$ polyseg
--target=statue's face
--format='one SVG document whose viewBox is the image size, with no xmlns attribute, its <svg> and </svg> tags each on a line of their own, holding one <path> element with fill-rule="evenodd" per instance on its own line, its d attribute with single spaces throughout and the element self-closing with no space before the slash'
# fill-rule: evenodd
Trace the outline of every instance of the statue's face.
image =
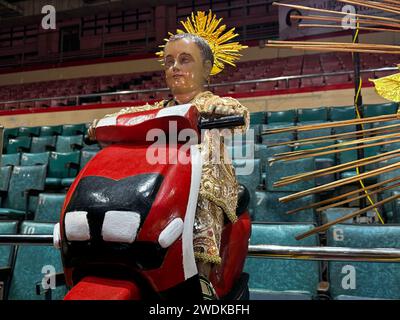
<svg viewBox="0 0 400 320">
<path fill-rule="evenodd" d="M 183 94 L 195 91 L 203 91 L 203 89 L 210 72 L 209 64 L 203 62 L 203 58 L 200 50 L 196 43 L 190 39 L 179 39 L 179 40 L 168 42 L 164 50 L 164 57 L 166 84 L 173 93 Z"/>
</svg>

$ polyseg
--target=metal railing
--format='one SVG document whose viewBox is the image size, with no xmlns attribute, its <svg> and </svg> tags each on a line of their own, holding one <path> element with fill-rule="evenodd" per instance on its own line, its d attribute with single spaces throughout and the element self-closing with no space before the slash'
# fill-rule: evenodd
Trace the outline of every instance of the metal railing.
<svg viewBox="0 0 400 320">
<path fill-rule="evenodd" d="M 79 105 L 79 100 L 82 98 L 95 98 L 107 96 L 123 95 L 128 94 L 147 93 L 164 92 L 170 90 L 167 88 L 156 88 L 154 89 L 128 90 L 111 92 L 101 93 L 84 94 L 80 95 L 60 96 L 30 99 L 14 100 L 0 101 L 0 104 L 11 103 L 36 102 L 37 101 L 60 100 L 70 100 L 74 99 L 76 104 Z M 341 71 L 339 72 L 328 73 L 310 74 L 306 75 L 286 76 L 277 77 L 269 78 L 265 78 L 250 80 L 244 80 L 232 82 L 220 83 L 210 85 L 211 88 L 237 85 L 244 84 L 250 84 L 268 82 L 286 81 L 286 88 L 289 88 L 289 81 L 296 79 L 303 79 L 327 76 L 343 75 L 352 74 L 355 72 L 351 71 Z M 386 67 L 382 68 L 370 69 L 361 70 L 361 73 L 375 72 L 392 71 L 398 71 L 398 67 Z"/>
<path fill-rule="evenodd" d="M 400 262 L 400 249 L 396 248 L 370 248 L 366 249 L 360 248 L 336 247 L 302 246 L 289 246 L 269 245 L 264 244 L 260 245 L 248 245 L 248 257 L 257 257 L 273 259 L 307 260 L 324 261 L 347 261 L 370 262 L 386 262 L 391 263 L 396 262 Z M 0 245 L 30 245 L 53 246 L 53 235 L 0 235 Z"/>
</svg>

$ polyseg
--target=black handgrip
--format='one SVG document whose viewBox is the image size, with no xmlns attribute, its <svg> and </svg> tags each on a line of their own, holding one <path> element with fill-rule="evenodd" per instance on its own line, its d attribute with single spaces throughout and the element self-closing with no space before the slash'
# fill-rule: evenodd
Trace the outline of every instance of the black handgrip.
<svg viewBox="0 0 400 320">
<path fill-rule="evenodd" d="M 202 118 L 201 119 L 199 123 L 199 128 L 202 129 L 224 128 L 230 128 L 238 126 L 243 126 L 245 123 L 244 117 L 240 115 L 232 115 L 230 116 L 225 116 L 217 118 L 212 119 L 208 119 Z"/>
</svg>

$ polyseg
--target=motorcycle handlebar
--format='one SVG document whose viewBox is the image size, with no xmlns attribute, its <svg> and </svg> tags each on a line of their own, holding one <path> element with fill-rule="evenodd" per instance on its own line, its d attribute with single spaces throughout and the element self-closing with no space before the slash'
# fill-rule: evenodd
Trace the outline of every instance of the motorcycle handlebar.
<svg viewBox="0 0 400 320">
<path fill-rule="evenodd" d="M 243 126 L 245 123 L 244 117 L 240 115 L 232 115 L 228 116 L 224 116 L 217 118 L 201 118 L 199 121 L 199 129 L 213 129 L 228 128 L 232 128 L 238 126 Z M 85 145 L 90 145 L 97 144 L 97 141 L 89 139 L 88 135 L 85 135 L 84 140 Z"/>
</svg>

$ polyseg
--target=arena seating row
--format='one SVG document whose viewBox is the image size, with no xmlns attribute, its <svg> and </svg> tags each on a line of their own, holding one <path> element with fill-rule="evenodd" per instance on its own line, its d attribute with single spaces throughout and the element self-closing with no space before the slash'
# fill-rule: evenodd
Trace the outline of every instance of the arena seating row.
<svg viewBox="0 0 400 320">
<path fill-rule="evenodd" d="M 308 109 L 295 111 L 251 113 L 251 127 L 259 129 L 258 133 L 244 136 L 239 142 L 227 143 L 228 150 L 231 154 L 239 181 L 247 186 L 251 194 L 250 210 L 253 222 L 251 244 L 263 243 L 282 245 L 338 246 L 359 247 L 400 247 L 396 239 L 399 233 L 400 203 L 395 201 L 386 205 L 383 212 L 389 224 L 383 226 L 362 224 L 367 220 L 353 219 L 328 231 L 325 237 L 309 237 L 299 242 L 293 237 L 317 225 L 327 222 L 357 209 L 358 203 L 353 203 L 348 207 L 329 209 L 317 214 L 312 208 L 288 216 L 287 211 L 318 201 L 322 195 L 313 195 L 288 203 L 279 203 L 278 199 L 294 192 L 318 185 L 321 181 L 310 181 L 282 188 L 274 188 L 272 183 L 285 176 L 335 164 L 338 158 L 303 159 L 292 163 L 277 162 L 270 168 L 267 160 L 277 152 L 291 151 L 289 147 L 268 147 L 269 139 L 260 140 L 259 133 L 264 126 L 285 122 L 297 125 L 314 121 L 331 121 L 354 118 L 354 107 Z M 250 274 L 250 291 L 252 299 L 375 299 L 394 299 L 400 297 L 398 267 L 395 263 L 348 263 L 252 258 L 248 257 L 244 270 Z M 41 234 L 51 234 L 53 224 L 58 221 L 66 190 L 79 170 L 98 150 L 83 149 L 61 154 L 53 151 L 6 154 L 2 156 L 0 192 L 3 201 L 0 210 L 0 233 Z M 34 286 L 44 278 L 41 268 L 45 265 L 52 265 L 61 270 L 58 251 L 50 247 L 22 246 L 18 248 L 0 246 L 0 268 L 9 272 L 0 272 L 0 281 L 4 280 L 7 284 L 5 292 L 9 299 L 44 299 L 45 295 L 36 295 Z M 63 175 L 54 177 L 50 174 L 57 159 L 66 155 L 79 157 L 71 167 L 77 168 L 71 176 Z M 394 105 L 366 106 L 366 113 L 371 115 L 396 112 Z M 22 137 L 35 138 L 27 129 L 15 130 L 7 139 Z M 75 131 L 71 133 L 62 129 L 54 138 L 81 136 Z M 51 293 L 55 299 L 61 298 L 66 289 L 62 287 Z M 395 171 L 379 177 L 380 181 L 397 176 L 400 172 Z M 397 144 L 390 144 L 373 152 L 381 152 L 397 148 Z M 378 195 L 378 199 L 399 192 L 399 188 Z M 56 178 L 61 189 L 55 189 L 50 178 Z M 335 237 L 335 228 L 339 228 L 342 238 Z M 323 289 L 322 281 L 329 282 L 329 290 Z M 40 137 L 47 130 L 32 133 Z M 64 162 L 58 165 L 63 170 L 67 169 Z M 356 278 L 353 285 L 353 274 Z M 373 218 L 373 213 L 367 213 Z"/>
<path fill-rule="evenodd" d="M 147 93 L 124 94 L 105 96 L 98 98 L 82 98 L 78 101 L 74 96 L 81 95 L 130 90 L 157 89 L 166 87 L 161 70 L 153 72 L 116 75 L 42 82 L 16 85 L 0 86 L 0 110 L 4 110 L 64 106 L 91 103 L 108 103 L 116 101 L 129 101 L 155 99 L 165 99 L 169 93 L 152 91 Z M 340 53 L 328 53 L 326 54 L 310 55 L 282 58 L 243 62 L 239 62 L 235 70 L 229 67 L 213 78 L 213 84 L 218 84 L 246 80 L 255 80 L 265 78 L 313 74 L 319 74 L 353 70 L 353 64 L 349 57 Z M 352 74 L 342 75 L 338 74 L 302 79 L 293 79 L 288 82 L 284 81 L 260 82 L 258 83 L 216 87 L 212 89 L 219 95 L 224 95 L 230 93 L 238 93 L 277 90 L 292 88 L 299 88 L 352 83 Z M 395 66 L 397 61 L 395 56 L 389 55 L 384 56 L 371 54 L 361 55 L 363 69 L 377 68 L 391 66 Z M 394 73 L 386 71 L 368 72 L 362 74 L 363 81 L 367 82 L 369 78 L 377 78 Z M 10 101 L 36 98 L 49 98 L 48 100 L 36 101 L 26 101 L 5 103 L 1 104 L 1 101 Z M 69 98 L 52 98 L 50 97 L 71 97 Z"/>
</svg>

